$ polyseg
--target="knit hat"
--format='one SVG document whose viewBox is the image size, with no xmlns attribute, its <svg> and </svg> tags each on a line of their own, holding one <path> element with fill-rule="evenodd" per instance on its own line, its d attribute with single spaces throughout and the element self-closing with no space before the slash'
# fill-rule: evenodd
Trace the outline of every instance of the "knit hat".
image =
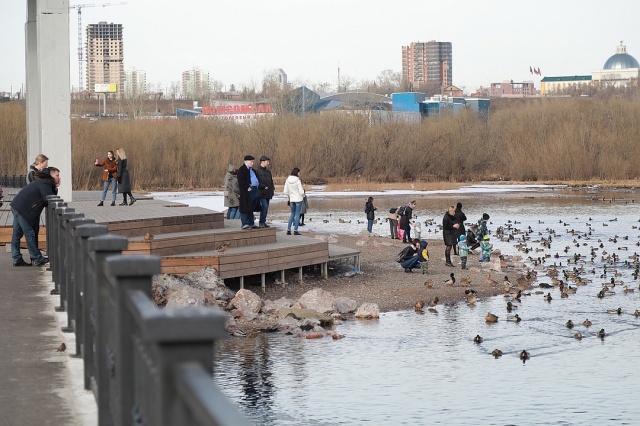
<svg viewBox="0 0 640 426">
<path fill-rule="evenodd" d="M 232 172 L 233 171 L 235 167 L 231 164 L 229 164 L 228 168 L 228 172 Z"/>
<path fill-rule="evenodd" d="M 466 240 L 466 235 L 460 235 L 459 240 L 459 241 L 463 241 Z"/>
<path fill-rule="evenodd" d="M 483 240 L 490 240 L 490 237 L 487 235 L 483 237 Z"/>
</svg>

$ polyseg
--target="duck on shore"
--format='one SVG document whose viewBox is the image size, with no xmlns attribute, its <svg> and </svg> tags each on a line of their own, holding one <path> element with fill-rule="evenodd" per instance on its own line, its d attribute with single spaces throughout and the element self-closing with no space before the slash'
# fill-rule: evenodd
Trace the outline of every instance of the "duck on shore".
<svg viewBox="0 0 640 426">
<path fill-rule="evenodd" d="M 530 359 L 530 353 L 525 350 L 522 350 L 519 355 L 519 358 L 524 361 Z"/>
</svg>

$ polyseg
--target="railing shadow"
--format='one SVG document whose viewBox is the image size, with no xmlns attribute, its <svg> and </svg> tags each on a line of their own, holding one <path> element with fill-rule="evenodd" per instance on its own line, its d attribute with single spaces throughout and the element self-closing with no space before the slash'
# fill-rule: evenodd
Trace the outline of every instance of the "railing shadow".
<svg viewBox="0 0 640 426">
<path fill-rule="evenodd" d="M 107 234 L 107 226 L 97 224 L 71 208 L 59 197 L 50 195 L 46 216 L 47 248 L 55 287 L 50 293 L 60 295 L 60 305 L 56 309 L 67 313 L 68 323 L 62 331 L 76 333 L 75 357 L 83 358 L 85 389 L 92 390 L 97 402 L 99 425 L 244 425 L 251 424 L 224 395 L 213 381 L 213 344 L 225 336 L 224 313 L 213 307 L 162 309 L 157 307 L 151 297 L 152 276 L 160 273 L 161 257 L 148 255 L 121 255 L 127 246 L 127 238 Z"/>
</svg>

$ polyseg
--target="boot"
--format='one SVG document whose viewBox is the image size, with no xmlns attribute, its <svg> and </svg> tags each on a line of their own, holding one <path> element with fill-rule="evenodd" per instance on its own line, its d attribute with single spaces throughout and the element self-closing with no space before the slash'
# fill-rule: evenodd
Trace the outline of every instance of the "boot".
<svg viewBox="0 0 640 426">
<path fill-rule="evenodd" d="M 466 266 L 467 262 L 467 258 L 466 256 L 464 257 L 459 258 L 461 259 L 461 268 L 463 269 L 467 269 Z"/>
<path fill-rule="evenodd" d="M 115 201 L 111 201 L 113 202 L 109 205 L 111 206 L 115 206 L 115 204 L 116 206 Z"/>
<path fill-rule="evenodd" d="M 445 255 L 446 261 L 445 265 L 450 267 L 454 267 L 454 266 L 451 261 L 451 249 L 449 248 L 445 250 Z"/>
<path fill-rule="evenodd" d="M 118 205 L 122 206 L 126 206 L 128 205 L 126 201 L 124 201 Z"/>
<path fill-rule="evenodd" d="M 103 206 L 104 205 L 103 201 L 100 201 L 98 205 L 96 206 Z"/>
<path fill-rule="evenodd" d="M 133 204 L 136 200 L 135 198 L 131 197 L 130 198 L 129 206 L 133 205 Z"/>
</svg>

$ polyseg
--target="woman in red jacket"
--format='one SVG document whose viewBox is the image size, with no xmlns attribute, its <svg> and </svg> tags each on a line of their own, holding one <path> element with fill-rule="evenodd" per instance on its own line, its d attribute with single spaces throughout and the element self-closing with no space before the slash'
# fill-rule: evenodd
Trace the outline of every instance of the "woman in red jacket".
<svg viewBox="0 0 640 426">
<path fill-rule="evenodd" d="M 113 151 L 107 151 L 107 157 L 104 161 L 100 162 L 98 158 L 95 159 L 95 166 L 104 168 L 102 177 L 103 183 L 103 191 L 101 200 L 98 206 L 103 206 L 109 187 L 112 184 L 112 201 L 111 206 L 115 206 L 117 187 L 117 162 Z"/>
</svg>

